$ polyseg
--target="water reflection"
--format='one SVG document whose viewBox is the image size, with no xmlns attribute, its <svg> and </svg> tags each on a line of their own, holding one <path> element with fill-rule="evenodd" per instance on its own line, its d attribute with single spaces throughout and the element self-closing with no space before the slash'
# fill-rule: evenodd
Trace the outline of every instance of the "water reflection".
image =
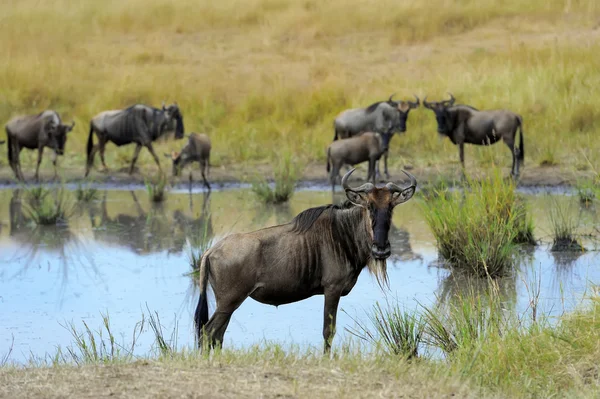
<svg viewBox="0 0 600 399">
<path fill-rule="evenodd" d="M 15 189 L 12 194 L 9 204 L 9 236 L 11 240 L 17 243 L 16 249 L 7 261 L 20 265 L 9 279 L 25 274 L 30 268 L 35 267 L 41 268 L 44 264 L 43 259 L 50 255 L 54 260 L 58 261 L 61 279 L 61 285 L 64 289 L 68 283 L 70 270 L 83 265 L 90 268 L 92 274 L 98 274 L 98 270 L 89 256 L 84 243 L 76 234 L 72 232 L 68 224 L 64 224 L 48 226 L 38 225 L 28 216 L 23 207 L 25 192 L 20 189 Z M 48 271 L 53 267 L 53 262 L 47 261 L 44 265 Z"/>
<path fill-rule="evenodd" d="M 159 252 L 166 251 L 170 254 L 182 252 L 187 240 L 194 245 L 200 245 L 201 241 L 210 240 L 214 234 L 210 210 L 210 193 L 203 193 L 201 212 L 196 217 L 187 215 L 184 211 L 177 209 L 173 211 L 172 218 L 168 217 L 168 206 L 163 203 L 154 203 L 149 206 L 149 210 L 145 210 L 140 203 L 137 194 L 133 191 L 129 192 L 133 205 L 129 207 L 125 206 L 121 207 L 123 211 L 112 217 L 108 213 L 107 191 L 104 191 L 99 213 L 95 207 L 89 207 L 89 217 L 93 232 L 94 240 L 126 249 L 138 255 L 147 255 Z M 194 196 L 189 193 L 189 214 L 194 215 Z"/>
</svg>

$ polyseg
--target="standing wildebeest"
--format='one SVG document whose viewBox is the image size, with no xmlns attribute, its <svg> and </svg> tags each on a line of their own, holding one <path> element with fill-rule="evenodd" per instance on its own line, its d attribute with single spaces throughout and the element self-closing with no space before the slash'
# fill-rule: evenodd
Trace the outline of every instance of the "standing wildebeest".
<svg viewBox="0 0 600 399">
<path fill-rule="evenodd" d="M 367 180 L 375 184 L 375 167 L 376 163 L 384 152 L 388 150 L 389 142 L 393 133 L 381 133 L 367 132 L 361 135 L 342 140 L 335 141 L 328 146 L 327 153 L 327 172 L 330 172 L 330 179 L 332 187 L 332 191 L 334 191 L 336 181 L 339 175 L 340 170 L 344 164 L 352 166 L 367 161 L 369 162 Z"/>
<path fill-rule="evenodd" d="M 395 206 L 408 200 L 413 196 L 417 182 L 413 176 L 405 172 L 410 178 L 410 185 L 402 187 L 389 183 L 379 189 L 369 182 L 357 188 L 350 188 L 347 182 L 353 168 L 341 178 L 348 202 L 345 206 L 327 205 L 306 210 L 297 215 L 290 223 L 271 227 L 244 234 L 234 234 L 220 240 L 202 255 L 199 272 L 200 296 L 195 315 L 195 323 L 200 345 L 205 334 L 210 340 L 210 345 L 222 344 L 224 335 L 232 314 L 246 298 L 250 297 L 262 303 L 277 306 L 302 300 L 317 295 L 325 295 L 323 327 L 323 335 L 325 342 L 325 352 L 329 351 L 335 329 L 337 308 L 341 296 L 348 295 L 362 270 L 366 265 L 382 286 L 387 283 L 386 260 L 391 254 L 388 232 L 391 224 L 392 211 Z M 212 317 L 208 318 L 207 288 L 208 282 L 212 286 L 216 300 L 216 309 Z"/>
<path fill-rule="evenodd" d="M 104 171 L 108 170 L 104 157 L 105 144 L 110 141 L 119 146 L 135 143 L 136 147 L 128 174 L 132 174 L 136 162 L 142 147 L 148 148 L 160 170 L 162 171 L 159 160 L 151 144 L 163 134 L 174 129 L 176 139 L 183 139 L 184 131 L 183 118 L 177 102 L 167 107 L 163 104 L 162 109 L 153 108 L 149 106 L 138 104 L 123 110 L 114 110 L 101 112 L 93 118 L 90 124 L 90 131 L 87 146 L 87 160 L 85 176 L 87 177 L 93 164 L 95 152 L 99 151 Z M 98 137 L 98 145 L 93 145 L 93 137 L 94 131 Z"/>
<path fill-rule="evenodd" d="M 210 185 L 208 182 L 207 178 L 210 166 L 210 160 L 211 142 L 209 138 L 206 134 L 191 133 L 187 142 L 183 149 L 179 152 L 173 151 L 170 155 L 165 153 L 165 156 L 171 158 L 173 163 L 173 176 L 178 176 L 183 168 L 188 164 L 195 161 L 199 162 L 202 176 L 205 187 L 210 190 Z M 191 189 L 192 179 L 192 172 L 190 169 L 189 178 L 190 189 Z"/>
<path fill-rule="evenodd" d="M 391 95 L 387 101 L 382 101 L 374 103 L 366 108 L 358 108 L 346 110 L 339 114 L 334 121 L 334 142 L 339 138 L 343 139 L 367 132 L 388 133 L 393 133 L 397 132 L 402 133 L 406 131 L 406 123 L 408 116 L 410 110 L 419 106 L 419 99 L 415 94 L 416 102 L 406 101 L 392 101 L 393 95 Z M 384 152 L 384 171 L 387 177 L 389 177 L 387 165 L 388 151 Z M 379 175 L 379 168 L 377 162 L 377 175 Z"/>
<path fill-rule="evenodd" d="M 512 162 L 511 175 L 516 178 L 519 174 L 519 167 L 524 161 L 524 146 L 523 142 L 522 117 L 514 112 L 507 110 L 496 110 L 480 111 L 472 107 L 464 105 L 454 105 L 455 98 L 450 94 L 450 100 L 429 103 L 424 99 L 424 106 L 432 110 L 436 115 L 438 133 L 448 136 L 453 143 L 459 146 L 459 154 L 461 163 L 464 171 L 464 143 L 479 145 L 491 145 L 502 139 L 512 152 Z M 520 133 L 519 146 L 514 145 L 518 129 Z"/>
<path fill-rule="evenodd" d="M 23 181 L 24 179 L 20 164 L 20 152 L 22 148 L 33 149 L 38 149 L 38 157 L 35 176 L 35 180 L 39 180 L 39 168 L 41 163 L 44 147 L 51 148 L 54 152 L 52 161 L 56 178 L 58 169 L 56 168 L 57 156 L 63 154 L 68 132 L 72 130 L 75 124 L 74 120 L 70 125 L 63 124 L 60 117 L 56 111 L 51 110 L 47 110 L 35 115 L 19 116 L 12 119 L 5 126 L 8 142 L 8 155 L 9 163 L 14 172 L 17 179 Z"/>
</svg>

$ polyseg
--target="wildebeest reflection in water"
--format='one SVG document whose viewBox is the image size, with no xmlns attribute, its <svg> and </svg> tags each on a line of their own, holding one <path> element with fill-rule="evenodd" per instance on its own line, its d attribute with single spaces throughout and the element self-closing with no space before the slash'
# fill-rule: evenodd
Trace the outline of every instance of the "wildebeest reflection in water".
<svg viewBox="0 0 600 399">
<path fill-rule="evenodd" d="M 105 190 L 102 200 L 100 214 L 96 216 L 94 208 L 90 208 L 90 218 L 93 229 L 94 238 L 99 241 L 116 246 L 123 247 L 138 255 L 142 255 L 165 251 L 169 253 L 180 253 L 183 249 L 187 239 L 193 244 L 197 241 L 203 239 L 211 239 L 213 232 L 209 209 L 209 194 L 205 193 L 203 197 L 202 213 L 196 218 L 187 216 L 180 210 L 174 211 L 172 220 L 170 220 L 161 204 L 153 206 L 149 211 L 145 211 L 140 204 L 135 192 L 130 192 L 134 205 L 132 213 L 119 213 L 113 217 L 109 216 L 107 204 L 107 194 Z M 190 194 L 190 211 L 193 212 L 193 202 Z"/>
<path fill-rule="evenodd" d="M 78 238 L 69 228 L 67 224 L 48 226 L 37 226 L 24 210 L 24 204 L 27 200 L 26 193 L 20 189 L 14 189 L 9 206 L 9 235 L 12 240 L 19 243 L 19 250 L 13 255 L 13 259 L 18 259 L 23 266 L 20 273 L 24 273 L 32 266 L 36 265 L 35 258 L 39 251 L 56 252 L 61 266 L 63 285 L 67 282 L 70 264 L 79 266 L 89 264 L 93 270 L 94 274 L 98 273 L 91 259 L 87 258 L 86 251 L 82 250 L 83 243 Z M 86 258 L 87 262 L 82 261 L 82 257 Z"/>
</svg>

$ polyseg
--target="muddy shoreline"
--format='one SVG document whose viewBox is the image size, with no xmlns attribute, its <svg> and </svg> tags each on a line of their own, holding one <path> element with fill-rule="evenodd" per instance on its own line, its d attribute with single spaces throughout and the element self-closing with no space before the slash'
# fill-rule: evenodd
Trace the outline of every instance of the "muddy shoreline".
<svg viewBox="0 0 600 399">
<path fill-rule="evenodd" d="M 571 191 L 579 180 L 592 178 L 592 171 L 580 171 L 557 167 L 538 167 L 524 168 L 519 181 L 519 188 L 535 191 L 551 189 L 553 191 Z M 269 165 L 228 165 L 210 168 L 209 180 L 213 189 L 227 189 L 249 187 L 252 180 L 261 175 L 272 180 L 272 171 Z M 149 167 L 137 170 L 130 176 L 124 168 L 104 173 L 98 170 L 91 172 L 89 180 L 96 186 L 108 189 L 135 189 L 144 187 L 145 181 L 158 173 L 158 169 Z M 441 180 L 451 182 L 460 180 L 460 173 L 457 165 L 448 165 L 441 167 L 412 168 L 406 164 L 405 169 L 416 176 L 420 187 L 425 187 Z M 329 189 L 329 180 L 323 164 L 312 163 L 305 167 L 297 184 L 299 189 Z M 81 170 L 73 168 L 63 168 L 58 179 L 69 186 L 86 181 Z M 10 168 L 0 168 L 0 187 L 5 189 L 19 187 L 20 183 L 16 181 Z M 174 179 L 169 172 L 169 183 L 173 189 L 189 189 L 189 170 L 185 170 L 182 176 Z M 40 171 L 40 183 L 45 184 L 56 183 L 52 168 L 45 168 Z M 491 170 L 482 168 L 467 169 L 469 176 L 477 179 L 485 176 Z M 193 169 L 193 190 L 204 190 L 199 170 Z M 390 168 L 390 181 L 402 181 L 401 168 Z M 363 181 L 366 175 L 366 169 L 360 165 L 352 180 Z M 24 172 L 27 184 L 35 183 L 32 170 L 26 167 Z M 503 175 L 508 178 L 510 169 L 502 170 Z"/>
</svg>

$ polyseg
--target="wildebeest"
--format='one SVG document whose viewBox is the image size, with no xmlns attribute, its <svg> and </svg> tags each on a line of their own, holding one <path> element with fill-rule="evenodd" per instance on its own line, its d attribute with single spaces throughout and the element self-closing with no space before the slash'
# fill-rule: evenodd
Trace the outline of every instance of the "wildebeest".
<svg viewBox="0 0 600 399">
<path fill-rule="evenodd" d="M 207 179 L 210 167 L 210 160 L 211 142 L 209 137 L 205 134 L 191 133 L 187 142 L 183 149 L 179 152 L 174 151 L 170 154 L 165 154 L 165 156 L 171 158 L 173 163 L 173 176 L 178 176 L 183 168 L 188 164 L 197 161 L 200 165 L 202 177 L 205 187 L 210 190 L 210 185 Z M 190 188 L 192 183 L 192 173 L 190 170 L 189 176 Z"/>
<path fill-rule="evenodd" d="M 522 125 L 523 121 L 521 116 L 509 110 L 496 110 L 480 111 L 470 106 L 464 105 L 454 105 L 455 99 L 450 93 L 450 100 L 438 102 L 427 102 L 425 98 L 423 103 L 425 107 L 431 109 L 435 114 L 437 122 L 437 130 L 439 134 L 446 135 L 455 144 L 459 146 L 459 156 L 464 171 L 464 143 L 479 145 L 491 145 L 502 139 L 511 150 L 513 163 L 510 174 L 514 177 L 519 176 L 519 167 L 524 161 L 524 150 Z M 517 129 L 520 133 L 519 146 L 515 146 Z"/>
<path fill-rule="evenodd" d="M 335 141 L 328 146 L 327 153 L 327 172 L 330 172 L 330 179 L 333 191 L 341 168 L 344 164 L 352 166 L 367 161 L 369 162 L 367 180 L 370 180 L 375 185 L 375 167 L 376 163 L 384 152 L 388 150 L 390 140 L 393 133 L 381 133 L 367 132 L 361 135 L 342 140 Z"/>
<path fill-rule="evenodd" d="M 348 294 L 354 286 L 361 271 L 367 266 L 381 285 L 387 284 L 386 259 L 392 254 L 388 237 L 393 207 L 412 198 L 418 183 L 413 176 L 405 172 L 410 178 L 410 183 L 402 188 L 391 182 L 379 188 L 369 182 L 352 189 L 348 184 L 348 179 L 354 168 L 344 175 L 342 182 L 348 201 L 344 206 L 329 205 L 308 209 L 300 213 L 289 223 L 242 234 L 233 234 L 222 239 L 205 252 L 200 261 L 199 275 L 200 295 L 195 314 L 195 323 L 199 346 L 203 346 L 203 338 L 208 337 L 210 346 L 222 345 L 224 334 L 232 314 L 246 298 L 250 297 L 262 303 L 277 306 L 302 300 L 317 295 L 325 295 L 323 326 L 324 348 L 328 353 L 335 330 L 337 309 L 340 297 Z M 212 286 L 216 300 L 216 309 L 209 321 L 208 314 L 207 289 L 208 283 Z"/>
<path fill-rule="evenodd" d="M 334 142 L 339 138 L 343 139 L 367 132 L 388 133 L 402 133 L 406 131 L 406 123 L 410 110 L 419 106 L 419 99 L 415 94 L 416 102 L 406 101 L 392 101 L 393 95 L 386 101 L 375 102 L 366 108 L 358 108 L 346 110 L 339 114 L 334 121 Z M 388 151 L 384 152 L 384 171 L 387 177 L 389 177 L 387 165 Z M 379 174 L 378 162 L 377 164 L 377 174 Z"/>
<path fill-rule="evenodd" d="M 38 149 L 38 156 L 35 176 L 35 180 L 39 180 L 39 168 L 41 163 L 44 147 L 51 148 L 54 152 L 52 161 L 56 178 L 58 169 L 56 168 L 57 156 L 63 154 L 67 137 L 67 133 L 71 131 L 75 124 L 74 120 L 70 125 L 63 124 L 59 115 L 56 111 L 51 110 L 47 110 L 35 115 L 18 116 L 12 119 L 5 125 L 8 143 L 7 142 L 9 163 L 17 179 L 23 181 L 24 179 L 20 164 L 20 152 L 22 148 L 33 149 Z"/>
<path fill-rule="evenodd" d="M 181 139 L 184 135 L 183 118 L 179 106 L 175 103 L 166 107 L 163 103 L 162 110 L 145 105 L 137 104 L 123 110 L 104 111 L 95 116 L 90 123 L 90 130 L 87 145 L 87 160 L 85 176 L 87 177 L 93 164 L 95 153 L 99 151 L 104 171 L 108 170 L 104 157 L 105 145 L 109 141 L 118 146 L 135 143 L 136 147 L 128 174 L 133 174 L 134 167 L 142 147 L 147 147 L 161 171 L 160 162 L 153 149 L 152 142 L 168 131 L 175 130 L 175 139 Z M 98 143 L 94 146 L 93 139 L 94 132 L 98 138 Z"/>
</svg>

